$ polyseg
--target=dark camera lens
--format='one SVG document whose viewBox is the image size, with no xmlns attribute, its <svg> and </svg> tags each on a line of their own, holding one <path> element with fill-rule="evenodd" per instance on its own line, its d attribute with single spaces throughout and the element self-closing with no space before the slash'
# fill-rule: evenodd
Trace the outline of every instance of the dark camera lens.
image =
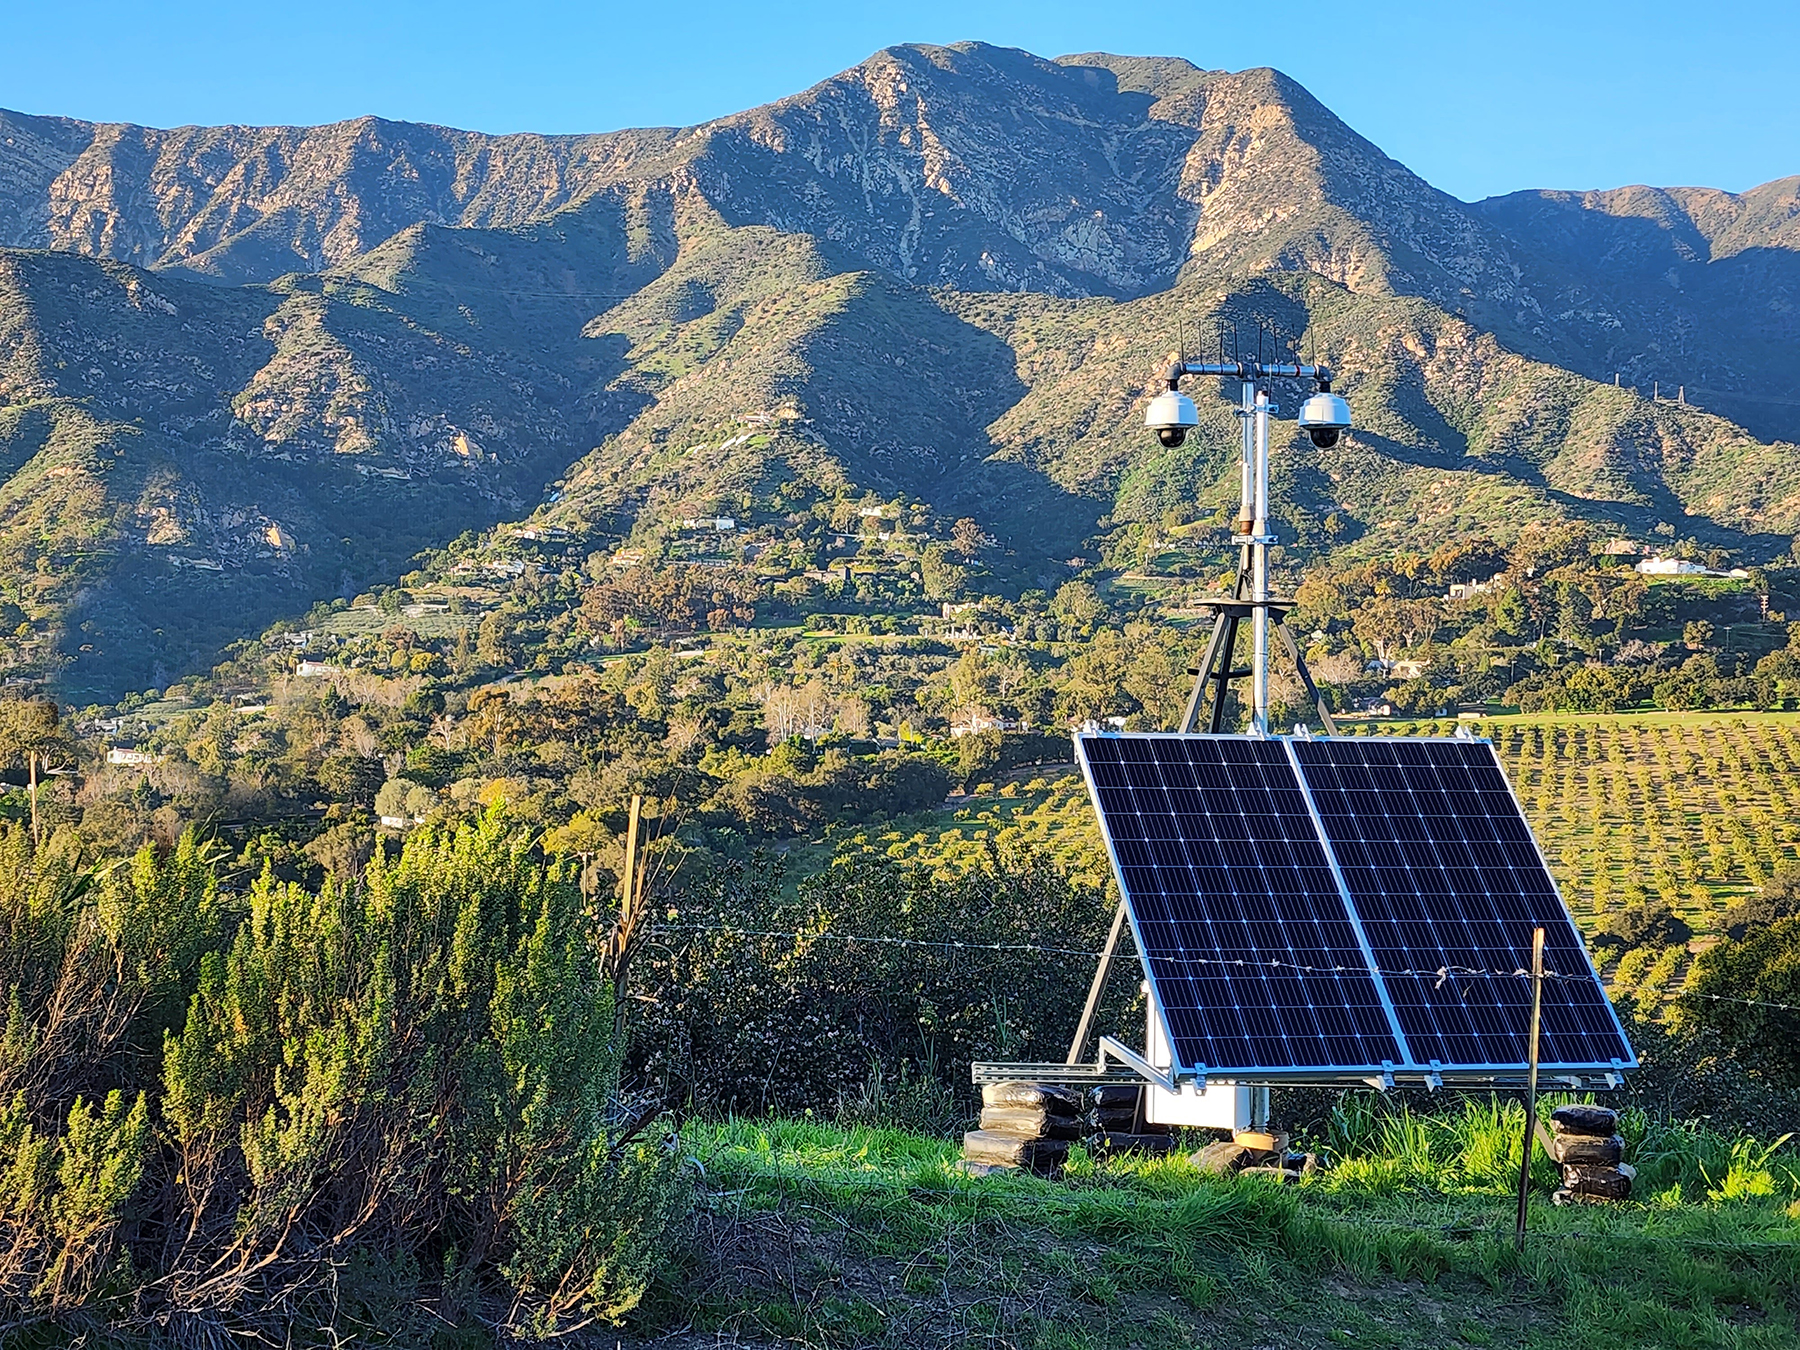
<svg viewBox="0 0 1800 1350">
<path fill-rule="evenodd" d="M 1178 448 L 1184 443 L 1187 433 L 1185 428 L 1177 426 L 1160 428 L 1157 432 L 1160 443 L 1166 448 Z"/>
</svg>

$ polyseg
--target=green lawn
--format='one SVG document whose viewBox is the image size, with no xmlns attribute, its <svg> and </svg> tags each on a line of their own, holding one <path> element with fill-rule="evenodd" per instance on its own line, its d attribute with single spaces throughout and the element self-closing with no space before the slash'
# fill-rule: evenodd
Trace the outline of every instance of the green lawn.
<svg viewBox="0 0 1800 1350">
<path fill-rule="evenodd" d="M 1791 1173 L 1746 1153 L 1738 1170 L 1714 1157 L 1715 1181 L 1680 1177 L 1705 1158 L 1667 1159 L 1668 1137 L 1638 1130 L 1633 1153 L 1649 1156 L 1651 1203 L 1556 1209 L 1540 1176 L 1525 1253 L 1514 1252 L 1506 1138 L 1517 1124 L 1516 1107 L 1371 1139 L 1365 1156 L 1298 1187 L 1205 1177 L 1183 1158 L 1100 1167 L 1078 1150 L 1065 1181 L 965 1177 L 953 1167 L 957 1145 L 891 1131 L 843 1130 L 806 1122 L 749 1121 L 689 1127 L 682 1140 L 706 1176 L 694 1242 L 625 1344 L 1075 1348 L 1197 1346 L 1322 1347 L 1326 1346 L 1791 1347 L 1800 1335 L 1800 1226 Z M 1418 1149 L 1448 1149 L 1434 1164 Z"/>
</svg>

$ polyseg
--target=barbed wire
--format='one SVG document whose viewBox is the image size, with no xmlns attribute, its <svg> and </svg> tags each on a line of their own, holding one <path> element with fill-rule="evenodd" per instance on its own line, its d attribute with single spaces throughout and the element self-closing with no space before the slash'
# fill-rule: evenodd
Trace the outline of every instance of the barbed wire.
<svg viewBox="0 0 1800 1350">
<path fill-rule="evenodd" d="M 1101 958 L 1103 952 L 1026 943 L 987 943 L 953 940 L 934 940 L 841 933 L 829 931 L 743 929 L 732 925 L 665 925 L 657 925 L 654 932 L 723 933 L 739 936 L 799 940 L 831 940 L 853 943 L 963 951 L 1004 951 Z M 1274 958 L 1263 960 L 1201 956 L 1185 953 L 1165 953 L 1157 959 L 1188 965 L 1207 965 L 1250 969 L 1259 967 L 1308 974 L 1370 974 L 1367 965 L 1314 965 Z M 1384 978 L 1434 979 L 1437 989 L 1456 977 L 1531 978 L 1531 972 L 1521 967 L 1509 970 L 1447 965 L 1429 969 L 1379 970 Z M 1542 976 L 1545 980 L 1589 983 L 1592 977 L 1545 971 Z"/>
<path fill-rule="evenodd" d="M 821 931 L 748 929 L 726 924 L 658 924 L 651 931 L 662 935 L 719 933 L 739 937 L 801 941 L 824 940 L 904 948 L 918 948 L 958 952 L 996 952 L 1027 953 L 1100 959 L 1102 951 L 1023 943 L 1002 943 L 921 939 Z M 1167 953 L 1157 958 L 1181 964 L 1251 969 L 1264 968 L 1310 975 L 1369 975 L 1369 966 L 1319 966 L 1273 958 L 1261 961 L 1244 958 L 1203 957 L 1185 953 Z M 1532 979 L 1532 972 L 1520 966 L 1510 970 L 1448 965 L 1430 969 L 1378 970 L 1383 979 L 1431 979 L 1435 990 L 1457 978 Z M 1682 996 L 1800 1013 L 1799 1005 L 1694 992 Z M 1544 981 L 1571 984 L 1597 984 L 1596 976 L 1546 970 L 1541 977 Z"/>
<path fill-rule="evenodd" d="M 799 940 L 833 940 L 853 943 L 963 951 L 996 951 L 1025 952 L 1084 957 L 1099 959 L 1104 953 L 1092 950 L 1055 947 L 1024 943 L 982 943 L 953 940 L 932 940 L 849 934 L 827 931 L 746 929 L 730 925 L 663 925 L 655 925 L 652 931 L 660 933 L 723 933 L 743 937 L 772 938 Z"/>
<path fill-rule="evenodd" d="M 1690 997 L 1714 1001 L 1720 1001 L 1751 1006 L 1772 1008 L 1792 1012 L 1800 1012 L 1800 1006 L 1762 1000 L 1752 1000 L 1688 990 L 1679 996 Z"/>
</svg>

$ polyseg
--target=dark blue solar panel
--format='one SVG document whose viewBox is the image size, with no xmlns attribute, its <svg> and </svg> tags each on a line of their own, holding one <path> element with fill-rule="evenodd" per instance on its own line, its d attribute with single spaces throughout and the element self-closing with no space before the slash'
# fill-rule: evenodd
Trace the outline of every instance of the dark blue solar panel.
<svg viewBox="0 0 1800 1350">
<path fill-rule="evenodd" d="M 1545 1065 L 1596 1066 L 1635 1062 L 1489 743 L 1480 741 L 1363 737 L 1291 742 L 1414 1061 L 1450 1065 L 1517 1065 L 1526 1062 L 1532 982 L 1512 972 L 1529 969 L 1534 927 L 1546 929 L 1545 969 L 1559 977 L 1543 982 L 1541 1059 Z"/>
<path fill-rule="evenodd" d="M 1376 1071 L 1401 1058 L 1390 1020 L 1283 742 L 1229 737 L 1080 735 L 1076 739 L 1144 958 L 1179 1066 L 1219 1073 L 1249 1069 L 1360 1068 Z"/>
</svg>

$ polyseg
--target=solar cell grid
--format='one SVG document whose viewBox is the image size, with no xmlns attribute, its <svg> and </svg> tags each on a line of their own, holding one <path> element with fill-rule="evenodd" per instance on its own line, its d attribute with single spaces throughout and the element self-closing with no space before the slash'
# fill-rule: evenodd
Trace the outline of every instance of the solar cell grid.
<svg viewBox="0 0 1800 1350">
<path fill-rule="evenodd" d="M 1398 1046 L 1289 759 L 1280 742 L 1208 737 L 1081 737 L 1077 739 L 1172 1045 L 1183 1066 L 1217 1072 L 1255 1067 L 1297 1069 L 1381 1065 L 1399 1058 Z"/>
<path fill-rule="evenodd" d="M 1472 741 L 1351 738 L 1293 742 L 1294 750 L 1415 1061 L 1458 1065 L 1521 1064 L 1526 1058 L 1531 984 L 1512 972 L 1528 968 L 1534 927 L 1546 929 L 1545 968 L 1566 977 L 1544 982 L 1541 1057 L 1546 1065 L 1604 1065 L 1633 1058 L 1592 972 L 1579 939 L 1488 743 Z"/>
<path fill-rule="evenodd" d="M 1083 734 L 1075 739 L 1179 1068 L 1215 1073 L 1324 1069 L 1379 1072 L 1384 1065 L 1504 1070 L 1524 1064 L 1531 985 L 1523 977 L 1534 927 L 1546 929 L 1546 968 L 1562 977 L 1544 983 L 1542 1058 L 1546 1068 L 1599 1068 L 1635 1063 L 1490 746 L 1483 742 L 1389 738 L 1257 739 L 1243 737 Z"/>
</svg>

